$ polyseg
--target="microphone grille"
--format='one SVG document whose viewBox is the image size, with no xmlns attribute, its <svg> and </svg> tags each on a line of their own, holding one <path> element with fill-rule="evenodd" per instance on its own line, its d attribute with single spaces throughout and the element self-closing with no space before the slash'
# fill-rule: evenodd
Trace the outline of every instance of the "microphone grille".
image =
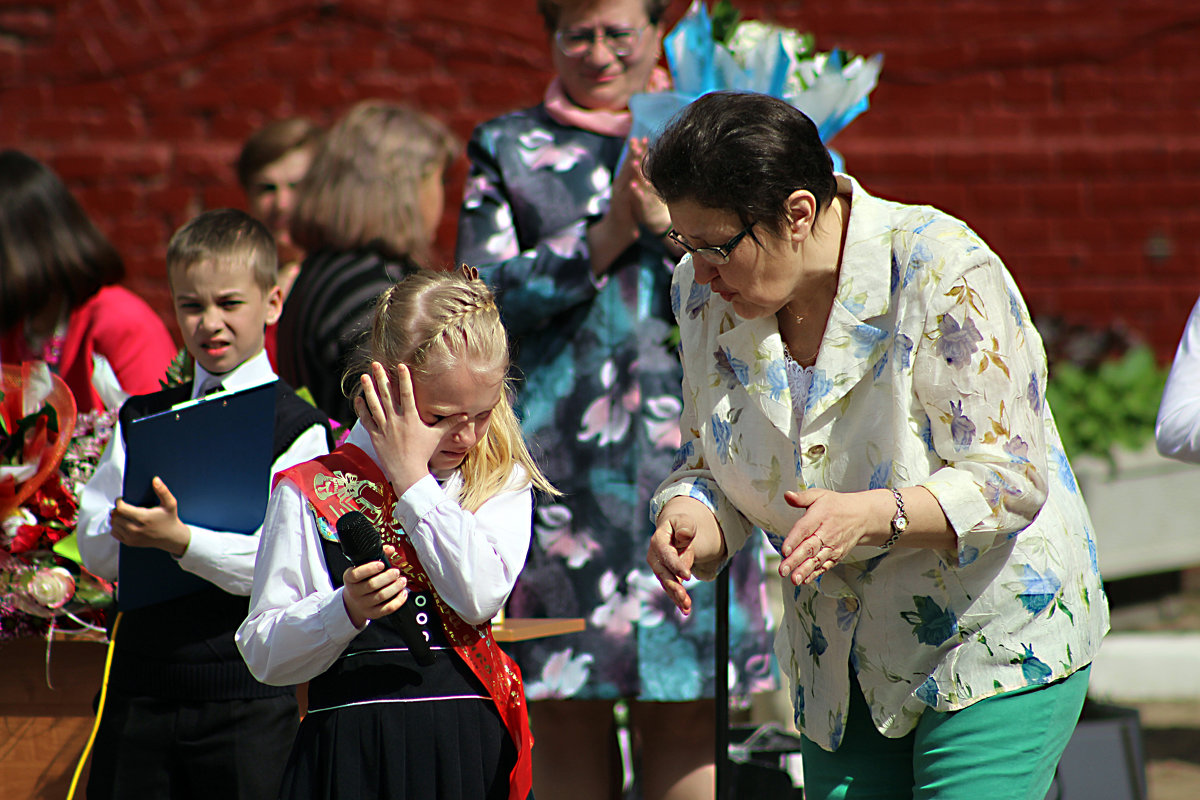
<svg viewBox="0 0 1200 800">
<path fill-rule="evenodd" d="M 343 552 L 351 561 L 356 563 L 359 559 L 369 557 L 380 547 L 381 539 L 376 529 L 361 511 L 354 510 L 342 515 L 336 522 L 336 527 Z"/>
</svg>

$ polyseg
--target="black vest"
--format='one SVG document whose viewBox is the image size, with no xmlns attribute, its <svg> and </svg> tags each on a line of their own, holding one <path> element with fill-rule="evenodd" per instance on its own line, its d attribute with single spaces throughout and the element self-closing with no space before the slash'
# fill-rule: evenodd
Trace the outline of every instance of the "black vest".
<svg viewBox="0 0 1200 800">
<path fill-rule="evenodd" d="M 123 613 L 116 639 L 110 682 L 112 690 L 128 696 L 147 696 L 173 700 L 226 700 L 260 698 L 293 693 L 293 687 L 277 687 L 261 684 L 252 677 L 235 644 L 233 634 L 248 614 L 248 597 L 232 595 L 211 584 L 201 591 Z M 279 458 L 304 431 L 317 424 L 324 425 L 327 440 L 332 444 L 327 417 L 297 395 L 282 380 L 277 382 L 273 461 Z M 192 382 L 158 392 L 129 398 L 119 412 L 123 427 L 139 417 L 166 409 L 191 398 Z"/>
<path fill-rule="evenodd" d="M 465 661 L 450 647 L 431 593 L 411 591 L 407 602 L 415 609 L 417 622 L 436 654 L 434 664 L 421 667 L 407 648 L 394 615 L 374 620 L 348 644 L 340 657 L 324 672 L 309 681 L 308 705 L 310 713 L 336 708 L 347 704 L 473 697 L 488 698 L 488 692 Z M 335 590 L 343 585 L 342 575 L 351 565 L 338 544 L 323 538 L 321 542 L 328 572 Z"/>
</svg>

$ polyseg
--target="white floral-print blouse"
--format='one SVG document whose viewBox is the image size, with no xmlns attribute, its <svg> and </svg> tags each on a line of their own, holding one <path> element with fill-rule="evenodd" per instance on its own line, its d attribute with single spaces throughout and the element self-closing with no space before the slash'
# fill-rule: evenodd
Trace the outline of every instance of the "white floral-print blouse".
<svg viewBox="0 0 1200 800">
<path fill-rule="evenodd" d="M 801 424 L 793 412 L 782 343 L 774 316 L 744 320 L 719 296 L 695 281 L 689 256 L 677 268 L 672 289 L 684 364 L 683 442 L 674 471 L 654 496 L 653 515 L 674 495 L 695 496 L 714 510 L 732 554 L 758 525 L 777 549 L 801 512 L 784 503 L 785 490 L 815 487 L 843 491 L 922 485 L 937 498 L 957 535 L 956 551 L 859 546 L 813 586 L 796 587 L 781 578 L 785 612 L 775 644 L 780 666 L 790 680 L 797 727 L 812 741 L 831 751 L 841 742 L 848 706 L 850 669 L 854 669 L 879 731 L 894 738 L 910 733 L 924 709 L 957 710 L 994 694 L 1058 680 L 1091 663 L 1108 628 L 1108 610 L 1097 565 L 1092 525 L 1045 400 L 1047 370 L 1043 346 L 1010 274 L 995 254 L 964 223 L 932 208 L 897 204 L 870 196 L 851 177 L 838 175 L 839 191 L 852 202 L 837 294 L 815 367 Z"/>
</svg>

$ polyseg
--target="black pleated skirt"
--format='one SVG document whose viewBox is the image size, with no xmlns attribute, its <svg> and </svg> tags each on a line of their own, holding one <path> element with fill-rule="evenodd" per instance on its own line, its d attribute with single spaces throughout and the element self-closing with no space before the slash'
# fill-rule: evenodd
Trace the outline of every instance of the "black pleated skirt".
<svg viewBox="0 0 1200 800">
<path fill-rule="evenodd" d="M 491 699 L 468 698 L 369 703 L 307 714 L 301 724 L 287 764 L 279 796 L 285 800 L 364 800 L 371 798 L 422 800 L 504 800 L 508 795 L 510 773 L 516 761 L 516 749 Z"/>
</svg>

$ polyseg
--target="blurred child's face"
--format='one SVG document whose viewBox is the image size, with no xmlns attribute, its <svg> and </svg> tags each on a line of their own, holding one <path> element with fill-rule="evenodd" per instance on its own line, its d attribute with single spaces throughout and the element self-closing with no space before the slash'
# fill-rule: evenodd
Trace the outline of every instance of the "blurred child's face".
<svg viewBox="0 0 1200 800">
<path fill-rule="evenodd" d="M 464 362 L 452 368 L 429 377 L 414 377 L 413 386 L 414 397 L 421 419 L 428 425 L 433 425 L 445 418 L 465 414 L 468 420 L 451 428 L 445 433 L 429 463 L 430 471 L 439 478 L 445 478 L 461 465 L 468 452 L 486 436 L 492 417 L 492 412 L 502 397 L 504 372 L 499 369 L 481 372 L 474 371 Z"/>
<path fill-rule="evenodd" d="M 280 244 L 290 244 L 289 222 L 296 198 L 296 187 L 307 171 L 313 157 L 312 149 L 300 148 L 287 153 L 280 159 L 266 166 L 253 176 L 247 189 L 247 198 L 250 214 L 266 224 Z"/>
<path fill-rule="evenodd" d="M 282 309 L 282 292 L 277 286 L 266 292 L 255 282 L 252 267 L 226 264 L 211 260 L 196 264 L 187 269 L 179 268 L 171 271 L 171 285 L 177 320 L 187 349 L 197 363 L 210 373 L 219 375 L 231 371 L 259 353 L 264 348 L 264 327 L 277 321 Z"/>
</svg>

